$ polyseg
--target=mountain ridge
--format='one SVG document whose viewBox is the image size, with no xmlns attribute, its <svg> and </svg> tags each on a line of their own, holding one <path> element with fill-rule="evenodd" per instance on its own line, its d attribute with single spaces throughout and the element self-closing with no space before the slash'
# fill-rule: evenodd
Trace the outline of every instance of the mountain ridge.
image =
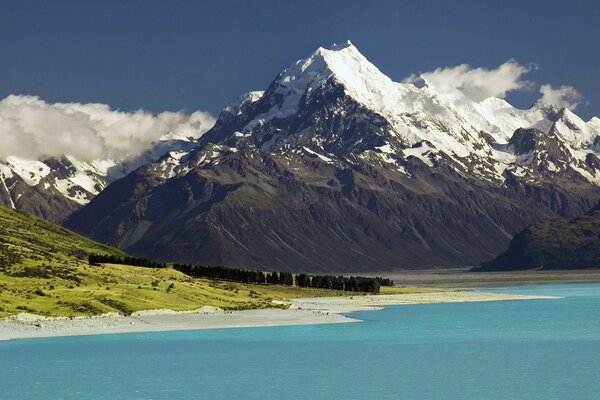
<svg viewBox="0 0 600 400">
<path fill-rule="evenodd" d="M 593 144 L 598 136 L 595 119 L 582 124 L 565 111 L 541 105 L 519 111 L 498 98 L 475 103 L 458 91 L 440 94 L 430 88 L 392 82 L 363 57 L 353 45 L 349 44 L 331 49 L 322 48 L 280 73 L 264 92 L 250 92 L 224 108 L 213 128 L 200 138 L 198 147 L 176 158 L 168 156 L 143 167 L 108 188 L 66 222 L 66 226 L 104 242 L 115 244 L 131 253 L 165 260 L 306 271 L 359 271 L 419 267 L 476 265 L 502 251 L 514 233 L 531 223 L 556 216 L 574 217 L 592 206 L 600 196 L 600 177 Z M 118 191 L 131 194 L 124 202 Z"/>
<path fill-rule="evenodd" d="M 191 150 L 196 144 L 196 139 L 181 137 L 171 133 L 164 135 L 147 150 L 136 157 L 120 161 L 109 160 L 81 161 L 72 156 L 50 157 L 39 160 L 32 160 L 11 156 L 0 162 L 0 204 L 12 208 L 20 209 L 53 222 L 61 222 L 76 210 L 87 203 L 110 183 L 123 177 L 143 165 L 157 160 L 167 153 Z"/>
</svg>

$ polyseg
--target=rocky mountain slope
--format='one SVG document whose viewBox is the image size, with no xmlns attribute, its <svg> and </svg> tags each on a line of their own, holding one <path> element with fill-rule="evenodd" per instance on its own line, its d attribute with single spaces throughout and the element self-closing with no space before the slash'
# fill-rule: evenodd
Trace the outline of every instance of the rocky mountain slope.
<svg viewBox="0 0 600 400">
<path fill-rule="evenodd" d="M 165 260 L 301 271 L 359 271 L 440 266 L 476 265 L 505 249 L 512 235 L 533 222 L 558 216 L 572 217 L 591 207 L 600 197 L 600 119 L 585 122 L 570 111 L 538 104 L 527 110 L 518 110 L 498 97 L 474 102 L 458 91 L 440 94 L 432 88 L 392 82 L 349 43 L 320 49 L 281 72 L 265 91 L 246 94 L 224 109 L 214 127 L 201 138 L 197 149 L 169 154 L 115 182 L 69 219 L 66 226 L 100 241 L 113 244 L 133 254 Z"/>
<path fill-rule="evenodd" d="M 7 157 L 5 161 L 0 160 L 0 205 L 22 210 L 54 222 L 60 222 L 83 205 L 87 203 L 110 183 L 126 175 L 140 166 L 155 161 L 169 151 L 188 151 L 196 145 L 196 139 L 177 136 L 171 133 L 165 135 L 148 150 L 136 158 L 124 161 L 114 160 L 81 161 L 71 156 L 51 157 L 41 160 L 30 160 L 17 157 Z"/>
<path fill-rule="evenodd" d="M 508 249 L 496 258 L 475 269 L 475 271 L 498 271 L 528 269 L 571 269 L 600 268 L 600 203 L 582 216 L 571 220 L 557 219 L 540 222 L 529 227 L 517 234 L 511 241 Z"/>
</svg>

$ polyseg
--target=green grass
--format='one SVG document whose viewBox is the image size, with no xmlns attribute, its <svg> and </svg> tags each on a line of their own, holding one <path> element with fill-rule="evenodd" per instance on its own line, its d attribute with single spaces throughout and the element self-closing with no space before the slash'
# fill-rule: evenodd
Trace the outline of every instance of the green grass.
<svg viewBox="0 0 600 400">
<path fill-rule="evenodd" d="M 296 297 L 310 297 L 348 295 L 348 293 L 327 290 L 307 289 L 274 285 L 251 285 L 191 278 L 170 268 L 158 269 L 109 264 L 96 267 L 81 264 L 70 271 L 78 280 L 63 276 L 43 277 L 26 277 L 0 274 L 0 317 L 25 312 L 51 316 L 63 316 L 94 315 L 114 311 L 124 314 L 142 310 L 166 308 L 176 310 L 188 310 L 206 306 L 215 306 L 227 310 L 236 310 L 281 307 L 287 307 L 272 301 L 284 301 Z M 20 268 L 12 268 L 16 272 Z"/>
<path fill-rule="evenodd" d="M 118 249 L 94 242 L 59 226 L 19 211 L 0 207 L 0 271 L 8 269 L 15 265 L 32 267 L 45 266 L 61 266 L 67 268 L 75 265 L 86 259 L 89 253 L 95 253 L 122 256 L 126 255 Z"/>
<path fill-rule="evenodd" d="M 394 286 L 390 287 L 382 286 L 380 289 L 380 295 L 403 294 L 410 294 L 429 293 L 433 293 L 446 292 L 451 291 L 447 289 L 431 288 L 426 288 L 406 287 Z"/>
<path fill-rule="evenodd" d="M 109 264 L 98 266 L 89 266 L 86 259 L 89 253 L 106 254 L 125 256 L 120 250 L 94 242 L 56 225 L 18 211 L 0 207 L 0 318 L 23 312 L 52 316 L 66 316 L 95 315 L 110 312 L 129 314 L 136 311 L 154 309 L 192 310 L 205 306 L 214 306 L 229 310 L 286 307 L 282 302 L 292 298 L 309 297 L 359 295 L 354 293 L 320 289 L 302 288 L 274 285 L 251 285 L 191 278 L 171 268 L 158 269 Z M 382 294 L 418 293 L 428 290 L 408 288 L 382 288 Z"/>
</svg>

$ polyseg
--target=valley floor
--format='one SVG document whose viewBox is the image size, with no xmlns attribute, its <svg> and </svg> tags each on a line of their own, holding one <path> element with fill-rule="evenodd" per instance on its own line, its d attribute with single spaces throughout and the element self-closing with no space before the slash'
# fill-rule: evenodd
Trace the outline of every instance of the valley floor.
<svg viewBox="0 0 600 400">
<path fill-rule="evenodd" d="M 0 322 L 0 340 L 68 336 L 164 331 L 276 326 L 359 322 L 359 320 L 342 314 L 359 311 L 380 309 L 388 305 L 422 304 L 547 299 L 551 297 L 530 296 L 460 291 L 433 291 L 417 293 L 339 297 L 327 297 L 292 299 L 290 309 L 275 308 L 237 311 L 224 311 L 215 307 L 205 307 L 192 311 L 153 310 L 136 312 L 129 316 L 124 316 L 114 313 L 90 317 L 43 317 L 25 313 L 6 318 Z"/>
</svg>

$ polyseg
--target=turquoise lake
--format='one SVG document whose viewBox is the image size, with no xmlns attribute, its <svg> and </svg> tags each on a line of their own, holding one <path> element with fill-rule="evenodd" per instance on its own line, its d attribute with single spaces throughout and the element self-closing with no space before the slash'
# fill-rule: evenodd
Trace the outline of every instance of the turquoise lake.
<svg viewBox="0 0 600 400">
<path fill-rule="evenodd" d="M 0 342 L 0 399 L 370 399 L 467 399 L 530 400 L 543 399 L 596 400 L 600 398 L 600 284 L 523 286 L 489 290 L 523 294 L 565 296 L 559 300 L 396 306 L 384 310 L 355 313 L 364 323 L 347 324 L 135 334 L 25 340 Z"/>
</svg>

